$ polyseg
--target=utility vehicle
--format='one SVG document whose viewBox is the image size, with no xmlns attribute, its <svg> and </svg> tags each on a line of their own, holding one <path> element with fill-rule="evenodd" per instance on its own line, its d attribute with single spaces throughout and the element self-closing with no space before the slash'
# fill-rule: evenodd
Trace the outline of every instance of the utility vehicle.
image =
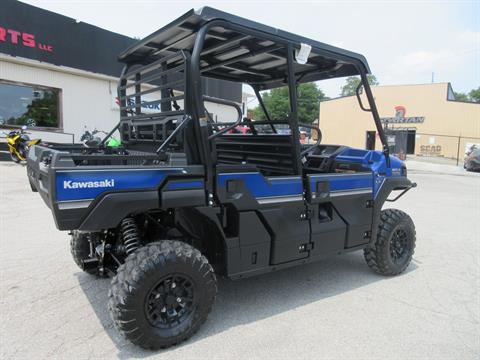
<svg viewBox="0 0 480 360">
<path fill-rule="evenodd" d="M 415 230 L 410 216 L 399 210 L 381 210 L 391 191 L 400 190 L 400 196 L 415 185 L 407 179 L 407 169 L 400 160 L 390 155 L 371 89 L 366 79 L 369 68 L 364 56 L 209 8 L 205 7 L 197 11 L 192 10 L 124 51 L 118 57 L 125 65 L 119 83 L 120 122 L 110 133 L 120 132 L 121 146 L 114 148 L 105 146 L 108 136 L 95 148 L 74 145 L 34 146 L 28 156 L 28 176 L 51 210 L 58 229 L 71 231 L 71 252 L 76 263 L 87 273 L 113 276 L 108 304 L 115 325 L 124 336 L 141 347 L 153 349 L 168 347 L 189 338 L 202 324 L 211 310 L 217 290 L 217 275 L 238 279 L 271 272 L 319 260 L 325 255 L 363 249 L 368 266 L 382 275 L 396 275 L 405 270 L 411 261 L 415 243 Z M 321 131 L 315 126 L 298 123 L 297 86 L 302 83 L 354 75 L 363 80 L 356 93 L 362 109 L 371 112 L 384 151 L 370 151 L 339 145 L 321 143 Z M 204 96 L 202 77 L 244 83 L 252 87 L 268 121 L 244 121 L 240 106 L 232 101 Z M 272 119 L 262 100 L 261 91 L 284 86 L 289 90 L 290 112 L 282 119 Z M 230 123 L 215 123 L 205 108 L 206 101 L 233 107 L 239 116 Z M 318 141 L 314 144 L 300 144 L 299 127 L 316 130 Z M 144 103 L 160 105 L 158 112 L 141 112 Z M 249 126 L 250 132 L 231 132 L 237 126 Z"/>
</svg>

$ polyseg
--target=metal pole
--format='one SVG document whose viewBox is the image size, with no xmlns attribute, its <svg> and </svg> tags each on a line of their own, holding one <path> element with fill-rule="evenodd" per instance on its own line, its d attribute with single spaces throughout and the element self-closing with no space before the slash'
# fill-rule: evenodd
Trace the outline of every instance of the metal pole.
<svg viewBox="0 0 480 360">
<path fill-rule="evenodd" d="M 459 165 L 459 161 L 460 147 L 461 136 L 459 134 L 458 138 L 457 153 L 457 160 L 456 164 L 457 166 Z"/>
</svg>

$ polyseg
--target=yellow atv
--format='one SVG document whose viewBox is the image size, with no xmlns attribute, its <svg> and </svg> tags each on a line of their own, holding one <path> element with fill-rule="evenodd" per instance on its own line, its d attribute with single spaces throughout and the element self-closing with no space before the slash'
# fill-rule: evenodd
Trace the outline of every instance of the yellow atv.
<svg viewBox="0 0 480 360">
<path fill-rule="evenodd" d="M 12 160 L 17 163 L 25 161 L 28 153 L 29 148 L 33 145 L 37 144 L 42 140 L 38 139 L 31 140 L 26 131 L 26 126 L 22 126 L 21 130 L 13 130 L 6 134 L 7 143 L 10 156 Z"/>
</svg>

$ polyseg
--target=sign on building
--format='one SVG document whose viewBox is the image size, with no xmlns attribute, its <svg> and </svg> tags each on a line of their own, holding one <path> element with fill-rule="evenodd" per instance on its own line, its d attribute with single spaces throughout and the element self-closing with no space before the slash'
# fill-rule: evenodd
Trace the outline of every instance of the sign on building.
<svg viewBox="0 0 480 360">
<path fill-rule="evenodd" d="M 382 117 L 381 120 L 382 123 L 386 124 L 413 123 L 423 123 L 425 119 L 426 118 L 422 116 L 410 117 L 406 117 L 406 107 L 404 106 L 395 106 L 395 116 L 393 117 Z"/>
</svg>

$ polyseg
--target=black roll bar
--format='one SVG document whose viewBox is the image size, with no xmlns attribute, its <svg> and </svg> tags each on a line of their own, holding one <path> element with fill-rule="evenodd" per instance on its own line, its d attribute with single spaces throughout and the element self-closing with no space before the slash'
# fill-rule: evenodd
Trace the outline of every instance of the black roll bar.
<svg viewBox="0 0 480 360">
<path fill-rule="evenodd" d="M 268 121 L 272 121 L 267 109 L 263 101 L 263 99 L 258 88 L 257 86 L 253 87 L 254 91 L 260 106 L 261 106 L 262 110 L 264 113 Z M 274 131 L 274 133 L 277 133 L 276 128 L 271 124 L 272 131 Z"/>
<path fill-rule="evenodd" d="M 236 122 L 231 125 L 208 137 L 208 140 L 211 140 L 216 137 L 234 128 L 240 124 L 242 120 L 242 111 L 239 105 L 235 102 L 228 100 L 209 96 L 203 95 L 203 100 L 206 101 L 223 105 L 226 105 L 231 106 L 235 108 L 238 114 L 238 116 Z"/>
<path fill-rule="evenodd" d="M 383 129 L 382 125 L 370 85 L 368 82 L 367 74 L 361 67 L 357 67 L 360 73 L 361 78 L 361 82 L 356 89 L 356 96 L 360 106 L 363 111 L 370 112 L 372 113 L 378 134 L 382 143 L 383 151 L 386 161 L 387 167 L 390 167 L 389 149 L 384 129 Z M 369 109 L 365 108 L 362 102 L 360 95 L 360 90 L 363 85 L 370 107 Z"/>
<path fill-rule="evenodd" d="M 298 119 L 298 103 L 297 84 L 295 74 L 293 53 L 294 51 L 292 44 L 288 43 L 286 47 L 287 55 L 287 64 L 288 84 L 290 103 L 289 125 L 290 125 L 292 136 L 294 140 L 292 149 L 293 151 L 293 158 L 298 160 L 295 164 L 295 174 L 302 174 L 302 165 L 300 161 L 301 153 L 299 138 L 300 133 L 298 127 L 299 126 Z"/>
<path fill-rule="evenodd" d="M 306 149 L 302 151 L 301 151 L 300 155 L 301 157 L 307 153 L 312 149 L 320 144 L 322 139 L 322 133 L 319 127 L 309 124 L 303 123 L 299 123 L 299 127 L 304 127 L 312 129 L 316 131 L 317 133 L 317 139 L 316 143 Z"/>
<path fill-rule="evenodd" d="M 178 125 L 170 135 L 164 141 L 156 151 L 157 154 L 161 153 L 162 151 L 177 135 L 191 120 L 191 116 L 185 115 L 182 122 Z"/>
</svg>

